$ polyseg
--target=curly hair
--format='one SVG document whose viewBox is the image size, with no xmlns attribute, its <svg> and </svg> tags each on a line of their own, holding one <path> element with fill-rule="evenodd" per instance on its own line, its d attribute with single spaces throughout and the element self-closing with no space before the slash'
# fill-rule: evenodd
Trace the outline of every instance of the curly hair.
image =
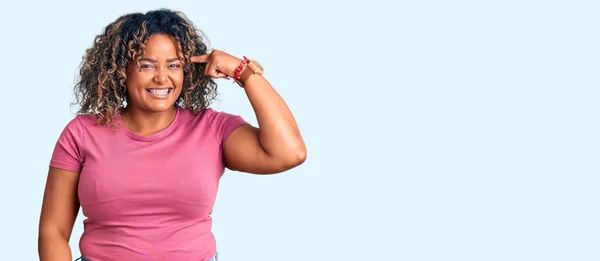
<svg viewBox="0 0 600 261">
<path fill-rule="evenodd" d="M 191 57 L 207 53 L 208 46 L 203 42 L 203 33 L 194 26 L 182 12 L 165 9 L 160 9 L 142 13 L 134 13 L 123 15 L 107 26 L 102 33 L 96 36 L 91 48 L 87 49 L 81 63 L 79 70 L 79 78 L 76 82 L 74 89 L 76 100 L 73 105 L 80 105 L 78 113 L 98 116 L 98 123 L 105 126 L 112 122 L 114 116 L 127 106 L 126 77 L 126 69 L 129 62 L 134 62 L 138 63 L 145 53 L 145 43 L 152 34 L 165 34 L 173 37 L 177 45 L 178 55 L 183 64 L 184 80 L 181 94 L 178 98 L 175 105 L 192 110 L 195 114 L 207 107 L 217 95 L 217 86 L 213 79 L 203 73 L 206 65 L 191 62 Z"/>
</svg>

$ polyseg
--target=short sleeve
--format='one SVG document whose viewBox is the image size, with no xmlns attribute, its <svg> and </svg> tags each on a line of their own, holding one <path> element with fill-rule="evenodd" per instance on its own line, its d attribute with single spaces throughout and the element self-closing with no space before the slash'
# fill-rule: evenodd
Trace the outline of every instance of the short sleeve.
<svg viewBox="0 0 600 261">
<path fill-rule="evenodd" d="M 227 113 L 225 112 L 220 112 L 210 109 L 209 110 L 209 116 L 210 120 L 209 124 L 212 131 L 215 137 L 220 144 L 222 149 L 227 139 L 232 132 L 237 128 L 243 125 L 249 124 L 241 116 Z"/>
<path fill-rule="evenodd" d="M 50 163 L 50 167 L 56 168 L 79 173 L 82 169 L 83 161 L 81 150 L 82 130 L 81 121 L 76 117 L 68 123 L 60 135 L 55 145 Z"/>
</svg>

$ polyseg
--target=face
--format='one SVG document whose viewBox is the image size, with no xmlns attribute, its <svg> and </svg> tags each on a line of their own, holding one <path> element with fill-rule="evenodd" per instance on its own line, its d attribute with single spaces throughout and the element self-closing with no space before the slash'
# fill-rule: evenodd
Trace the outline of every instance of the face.
<svg viewBox="0 0 600 261">
<path fill-rule="evenodd" d="M 174 105 L 182 90 L 184 75 L 182 67 L 182 63 L 178 58 L 177 48 L 173 39 L 167 35 L 157 34 L 149 37 L 146 43 L 145 55 L 141 59 L 139 63 L 139 68 L 135 61 L 129 63 L 127 70 L 127 78 L 126 82 L 128 98 L 128 106 L 130 109 L 139 110 L 147 112 L 162 112 L 174 109 Z"/>
</svg>

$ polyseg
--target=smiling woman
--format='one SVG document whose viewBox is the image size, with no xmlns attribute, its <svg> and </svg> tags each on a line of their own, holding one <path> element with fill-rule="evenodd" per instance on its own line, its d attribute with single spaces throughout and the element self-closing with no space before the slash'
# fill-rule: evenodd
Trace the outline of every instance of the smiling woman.
<svg viewBox="0 0 600 261">
<path fill-rule="evenodd" d="M 147 101 L 146 110 L 158 110 L 171 107 L 180 95 L 183 81 L 183 72 L 181 68 L 181 63 L 177 57 L 177 51 L 174 44 L 174 40 L 170 36 L 157 34 L 152 36 L 148 39 L 145 57 L 141 59 L 139 64 L 130 63 L 128 67 L 128 77 L 126 81 L 126 86 L 128 86 L 128 95 L 133 104 L 140 105 L 145 103 L 143 99 L 149 94 L 151 98 L 162 100 L 155 109 L 151 106 L 157 101 L 151 100 Z"/>
<path fill-rule="evenodd" d="M 176 42 L 171 36 L 164 34 L 153 34 L 148 39 L 145 45 L 145 54 L 135 63 L 129 63 L 127 67 L 127 78 L 125 82 L 129 106 L 123 110 L 122 115 L 124 119 L 133 119 L 128 121 L 124 121 L 128 128 L 133 131 L 142 135 L 148 135 L 160 130 L 136 125 L 135 118 L 145 117 L 142 114 L 161 112 L 171 112 L 163 115 L 168 119 L 172 119 L 175 114 L 175 107 L 172 106 L 180 96 L 182 92 L 184 77 L 184 73 L 182 67 L 182 63 L 178 57 L 178 51 L 176 47 Z M 144 129 L 150 132 L 145 133 Z M 137 113 L 141 115 L 132 115 Z"/>
<path fill-rule="evenodd" d="M 194 26 L 182 13 L 161 9 L 144 14 L 138 13 L 125 15 L 108 25 L 87 51 L 81 65 L 80 78 L 75 87 L 80 112 L 66 126 L 58 139 L 51 159 L 44 196 L 39 231 L 39 253 L 41 261 L 73 259 L 68 244 L 75 219 L 80 207 L 87 218 L 84 222 L 84 232 L 80 240 L 81 260 L 217 260 L 216 244 L 212 232 L 212 211 L 220 179 L 226 168 L 243 172 L 258 174 L 280 173 L 300 165 L 306 159 L 306 148 L 297 125 L 287 105 L 262 75 L 263 69 L 257 61 L 234 56 L 218 50 L 208 52 Z M 241 86 L 253 107 L 259 127 L 252 126 L 239 116 L 213 110 L 208 107 L 217 92 L 214 78 L 231 78 Z"/>
</svg>

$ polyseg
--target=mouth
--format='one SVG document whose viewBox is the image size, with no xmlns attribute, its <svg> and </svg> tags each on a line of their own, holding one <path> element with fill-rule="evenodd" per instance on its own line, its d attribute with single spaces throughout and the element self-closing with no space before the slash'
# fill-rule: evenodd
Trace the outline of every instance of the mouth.
<svg viewBox="0 0 600 261">
<path fill-rule="evenodd" d="M 171 87 L 167 88 L 150 88 L 146 89 L 146 91 L 156 98 L 165 98 L 169 96 L 169 95 L 173 90 L 173 88 L 169 88 Z"/>
</svg>

